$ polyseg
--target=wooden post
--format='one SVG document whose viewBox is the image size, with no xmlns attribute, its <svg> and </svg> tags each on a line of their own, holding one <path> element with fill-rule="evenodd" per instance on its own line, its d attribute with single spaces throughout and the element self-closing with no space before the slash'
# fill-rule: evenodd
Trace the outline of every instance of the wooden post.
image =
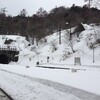
<svg viewBox="0 0 100 100">
<path fill-rule="evenodd" d="M 48 55 L 47 59 L 47 63 L 49 63 L 49 59 L 50 57 Z"/>
</svg>

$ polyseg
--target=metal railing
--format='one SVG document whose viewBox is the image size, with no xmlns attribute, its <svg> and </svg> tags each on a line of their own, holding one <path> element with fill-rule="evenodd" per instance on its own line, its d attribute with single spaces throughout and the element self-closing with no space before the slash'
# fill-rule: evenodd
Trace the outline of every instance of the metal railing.
<svg viewBox="0 0 100 100">
<path fill-rule="evenodd" d="M 15 46 L 1 46 L 0 44 L 0 50 L 3 51 L 18 51 L 17 47 Z"/>
</svg>

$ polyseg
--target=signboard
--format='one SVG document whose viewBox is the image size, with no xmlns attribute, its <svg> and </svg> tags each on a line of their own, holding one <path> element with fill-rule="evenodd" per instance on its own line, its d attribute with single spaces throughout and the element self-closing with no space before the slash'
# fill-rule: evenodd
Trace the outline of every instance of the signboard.
<svg viewBox="0 0 100 100">
<path fill-rule="evenodd" d="M 81 65 L 81 62 L 80 57 L 75 57 L 74 61 L 74 65 Z"/>
</svg>

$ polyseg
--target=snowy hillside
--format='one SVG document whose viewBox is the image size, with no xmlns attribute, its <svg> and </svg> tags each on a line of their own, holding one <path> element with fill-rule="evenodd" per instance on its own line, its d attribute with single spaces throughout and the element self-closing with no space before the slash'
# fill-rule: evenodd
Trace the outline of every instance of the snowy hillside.
<svg viewBox="0 0 100 100">
<path fill-rule="evenodd" d="M 37 61 L 38 62 L 41 64 L 45 64 L 49 63 L 54 64 L 74 64 L 74 61 L 75 57 L 80 57 L 81 61 L 81 65 L 100 65 L 100 61 L 99 63 L 100 57 L 100 46 L 99 48 L 100 42 L 100 26 L 96 26 L 92 24 L 90 25 L 82 24 L 85 30 L 80 33 L 76 33 L 72 35 L 72 39 L 70 41 L 69 31 L 71 30 L 65 30 L 61 31 L 61 44 L 59 44 L 59 32 L 57 32 L 52 35 L 46 37 L 42 39 L 38 42 L 38 47 L 36 44 L 36 40 L 34 45 L 29 45 L 29 42 L 25 40 L 25 37 L 17 36 L 12 36 L 14 35 L 8 36 L 0 35 L 0 41 L 1 45 L 0 46 L 7 46 L 7 44 L 5 44 L 5 42 L 7 39 L 14 40 L 8 45 L 11 46 L 16 46 L 19 51 L 20 51 L 19 56 L 19 61 L 16 63 L 18 64 L 31 66 L 29 65 L 36 65 Z M 76 28 L 77 27 L 75 27 L 71 29 L 72 34 Z M 93 55 L 93 46 L 94 48 L 94 58 Z M 11 64 L 13 63 L 12 61 Z M 94 59 L 94 63 L 93 61 Z M 80 35 L 77 35 L 78 34 Z"/>
<path fill-rule="evenodd" d="M 87 25 L 83 24 L 85 30 L 80 33 L 78 37 L 77 38 L 77 33 L 73 35 L 72 36 L 72 40 L 69 40 L 69 30 L 63 30 L 61 33 L 61 44 L 59 44 L 59 33 L 57 32 L 52 35 L 48 36 L 44 38 L 39 41 L 38 45 L 37 47 L 36 42 L 34 45 L 28 46 L 26 41 L 21 40 L 19 44 L 20 49 L 21 48 L 19 56 L 19 62 L 18 60 L 17 64 L 26 65 L 36 65 L 36 62 L 38 62 L 42 64 L 46 63 L 63 64 L 74 64 L 74 58 L 76 57 L 80 57 L 81 59 L 81 65 L 100 65 L 100 61 L 99 63 L 100 57 L 100 49 L 99 45 L 100 33 L 100 26 L 91 25 Z M 94 64 L 93 61 L 93 50 L 92 45 L 94 45 Z M 72 28 L 71 31 L 73 32 L 75 29 L 76 28 Z M 73 52 L 74 49 L 75 53 Z M 72 49 L 73 47 L 73 50 Z"/>
</svg>

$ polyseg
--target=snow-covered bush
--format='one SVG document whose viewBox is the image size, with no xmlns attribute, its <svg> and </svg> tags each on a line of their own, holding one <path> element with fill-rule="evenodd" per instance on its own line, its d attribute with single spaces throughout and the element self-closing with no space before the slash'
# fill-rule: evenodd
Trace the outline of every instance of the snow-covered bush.
<svg viewBox="0 0 100 100">
<path fill-rule="evenodd" d="M 95 31 L 95 34 L 90 33 L 92 34 L 88 34 L 86 41 L 87 42 L 87 46 L 92 49 L 94 46 L 95 48 L 98 43 L 100 46 L 100 33 L 98 32 L 97 34 Z"/>
<path fill-rule="evenodd" d="M 46 38 L 43 38 L 39 41 L 41 44 L 46 43 L 47 43 L 47 39 Z"/>
<path fill-rule="evenodd" d="M 92 33 L 88 34 L 86 39 L 86 43 L 89 48 L 92 48 L 93 44 L 95 41 L 94 37 Z"/>
<path fill-rule="evenodd" d="M 34 51 L 35 50 L 36 52 L 36 47 L 34 46 L 33 45 L 30 49 L 30 51 Z"/>
<path fill-rule="evenodd" d="M 56 41 L 52 41 L 50 44 L 51 50 L 53 52 L 57 50 L 57 45 Z"/>
<path fill-rule="evenodd" d="M 72 68 L 71 71 L 71 72 L 75 73 L 73 72 L 77 72 L 77 69 Z"/>
<path fill-rule="evenodd" d="M 62 60 L 66 60 L 69 56 L 70 58 L 71 53 L 70 52 L 66 50 L 67 51 L 64 51 L 62 56 Z"/>
<path fill-rule="evenodd" d="M 32 51 L 37 55 L 41 54 L 40 53 L 36 47 L 34 46 L 35 47 L 31 47 L 30 51 Z"/>
</svg>

